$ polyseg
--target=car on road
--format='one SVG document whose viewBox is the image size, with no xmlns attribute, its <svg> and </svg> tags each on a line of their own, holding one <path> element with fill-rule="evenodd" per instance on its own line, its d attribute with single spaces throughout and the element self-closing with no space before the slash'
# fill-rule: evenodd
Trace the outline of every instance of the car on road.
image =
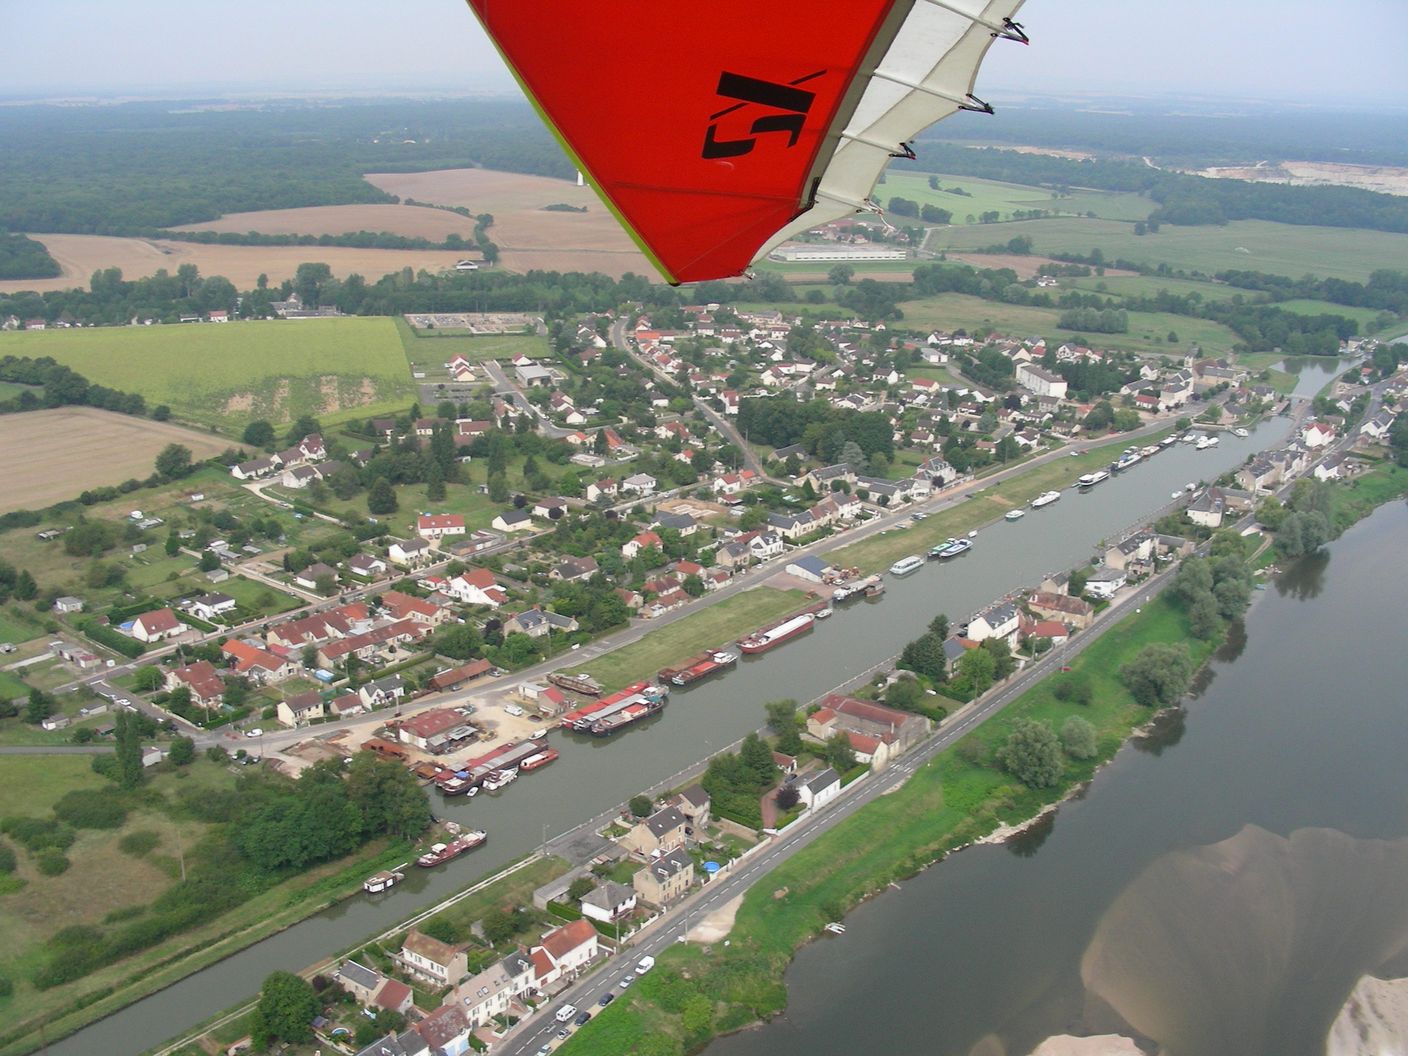
<svg viewBox="0 0 1408 1056">
<path fill-rule="evenodd" d="M 607 993 L 603 994 L 598 1003 L 600 1006 L 604 1007 L 610 1004 L 614 1000 L 616 995 L 613 993 L 608 991 Z"/>
<path fill-rule="evenodd" d="M 556 1020 L 561 1023 L 565 1023 L 572 1019 L 577 1013 L 578 1009 L 573 1004 L 567 1004 L 558 1009 L 555 1015 Z"/>
<path fill-rule="evenodd" d="M 583 1010 L 574 1018 L 574 1025 L 579 1027 L 585 1025 L 592 1017 L 592 1012 L 588 1010 Z"/>
<path fill-rule="evenodd" d="M 263 736 L 263 729 L 256 727 L 245 731 L 244 735 L 248 738 L 255 738 Z"/>
<path fill-rule="evenodd" d="M 655 960 L 652 956 L 647 956 L 642 958 L 637 964 L 635 970 L 635 974 L 639 976 L 647 973 L 655 966 Z"/>
<path fill-rule="evenodd" d="M 537 1056 L 548 1056 L 552 1051 L 552 1047 L 550 1043 L 540 1047 Z"/>
</svg>

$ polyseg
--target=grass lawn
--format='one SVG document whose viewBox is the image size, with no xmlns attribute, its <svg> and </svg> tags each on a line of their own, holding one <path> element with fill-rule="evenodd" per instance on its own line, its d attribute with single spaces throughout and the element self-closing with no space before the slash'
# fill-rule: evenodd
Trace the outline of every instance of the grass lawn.
<svg viewBox="0 0 1408 1056">
<path fill-rule="evenodd" d="M 556 857 L 549 857 L 532 862 L 492 885 L 465 898 L 432 919 L 448 922 L 467 936 L 471 924 L 493 909 L 507 904 L 531 906 L 533 890 L 568 872 L 570 865 L 566 860 Z"/>
<path fill-rule="evenodd" d="M 995 520 L 1014 507 L 1022 506 L 1044 491 L 1069 489 L 1081 474 L 1109 463 L 1129 444 L 1126 440 L 1116 438 L 1110 444 L 1095 448 L 1076 457 L 1057 458 L 1015 476 L 1004 482 L 974 493 L 958 505 L 931 515 L 922 522 L 906 522 L 906 527 L 880 534 L 827 553 L 828 561 L 841 566 L 857 566 L 868 572 L 882 570 L 901 557 L 922 552 L 947 538 L 961 536 Z M 1161 433 L 1141 440 L 1143 444 L 1155 442 L 1165 434 Z"/>
<path fill-rule="evenodd" d="M 928 249 L 972 250 L 1023 235 L 1033 239 L 1033 252 L 1043 255 L 1055 252 L 1087 253 L 1098 247 L 1109 260 L 1126 259 L 1149 265 L 1168 263 L 1172 268 L 1211 274 L 1226 270 L 1254 270 L 1295 277 L 1307 274 L 1365 281 L 1375 269 L 1399 267 L 1408 256 L 1408 234 L 1324 227 L 1289 225 L 1263 221 L 1234 221 L 1223 226 L 1185 227 L 1164 224 L 1157 235 L 1134 236 L 1132 223 L 1101 219 L 1057 218 L 1015 222 L 999 225 L 959 226 L 938 230 L 929 240 Z"/>
<path fill-rule="evenodd" d="M 309 413 L 328 423 L 347 418 L 404 411 L 415 398 L 404 351 L 391 318 L 336 318 L 315 320 L 243 322 L 21 332 L 5 335 L 6 350 L 14 355 L 50 356 L 95 382 L 145 395 L 149 404 L 167 403 L 180 416 L 234 433 L 247 421 L 261 417 L 280 424 Z"/>
<path fill-rule="evenodd" d="M 800 607 L 805 597 L 802 591 L 758 587 L 738 594 L 724 601 L 650 632 L 646 637 L 602 656 L 573 670 L 591 675 L 610 691 L 653 676 L 662 668 L 705 649 L 716 647 L 762 626 Z"/>
<path fill-rule="evenodd" d="M 1150 642 L 1187 639 L 1187 625 L 1179 608 L 1161 599 L 1118 625 L 1072 663 L 1075 670 L 1090 679 L 1095 692 L 1091 706 L 1057 702 L 1048 679 L 1028 691 L 966 738 L 975 743 L 960 756 L 957 745 L 939 754 L 893 794 L 876 799 L 767 874 L 746 895 L 727 945 L 674 947 L 658 956 L 656 970 L 589 1022 L 567 1045 L 567 1056 L 604 1056 L 620 1052 L 694 1050 L 710 1035 L 735 1029 L 786 1007 L 783 972 L 795 949 L 856 902 L 1004 823 L 1026 819 L 1090 776 L 1152 712 L 1134 703 L 1118 679 L 1118 669 Z M 1054 788 L 1032 791 L 990 765 L 991 755 L 1019 717 L 1058 724 L 1077 713 L 1097 727 L 1098 759 L 1082 762 L 1068 761 L 1063 781 Z M 684 995 L 704 995 L 708 1004 L 694 1009 L 709 1025 L 692 1036 L 685 1029 L 680 987 L 685 977 Z M 1192 641 L 1195 657 L 1204 661 L 1213 644 Z"/>
<path fill-rule="evenodd" d="M 43 627 L 33 618 L 37 615 L 31 607 L 26 611 L 20 607 L 18 602 L 0 609 L 0 642 L 7 642 L 17 645 L 45 635 Z M 15 658 L 15 654 L 7 654 L 11 662 Z"/>
<path fill-rule="evenodd" d="M 1092 275 L 1088 277 L 1060 277 L 1060 289 L 1118 297 L 1152 297 L 1163 291 L 1180 297 L 1196 293 L 1206 302 L 1228 301 L 1237 294 L 1251 300 L 1253 292 L 1218 283 L 1153 275 L 1111 276 Z"/>
</svg>

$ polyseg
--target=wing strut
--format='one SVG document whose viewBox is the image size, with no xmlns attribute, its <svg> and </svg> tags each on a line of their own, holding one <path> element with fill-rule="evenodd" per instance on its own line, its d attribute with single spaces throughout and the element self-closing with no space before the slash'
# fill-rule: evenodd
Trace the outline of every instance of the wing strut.
<svg viewBox="0 0 1408 1056">
<path fill-rule="evenodd" d="M 961 110 L 972 112 L 985 113 L 990 115 L 995 113 L 992 106 L 971 93 L 961 96 L 938 89 L 876 69 L 870 76 L 887 81 L 918 92 L 934 96 L 951 102 Z"/>
<path fill-rule="evenodd" d="M 926 2 L 970 20 L 975 24 L 991 29 L 993 37 L 1029 45 L 1030 41 L 1021 24 L 1005 17 L 1000 24 L 965 11 L 945 0 L 924 0 Z"/>
</svg>

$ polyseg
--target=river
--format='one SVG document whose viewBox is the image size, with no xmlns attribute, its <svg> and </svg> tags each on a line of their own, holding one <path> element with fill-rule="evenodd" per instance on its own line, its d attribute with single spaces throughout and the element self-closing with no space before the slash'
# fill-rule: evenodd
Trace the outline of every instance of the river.
<svg viewBox="0 0 1408 1056">
<path fill-rule="evenodd" d="M 466 859 L 434 872 L 414 871 L 394 892 L 376 899 L 354 898 L 316 915 L 48 1047 L 52 1056 L 85 1056 L 90 1053 L 135 1054 L 147 1050 L 257 990 L 269 971 L 305 966 L 379 932 L 539 847 L 545 838 L 567 830 L 734 741 L 762 724 L 764 701 L 784 697 L 808 700 L 894 654 L 940 610 L 958 622 L 1000 594 L 1088 560 L 1097 540 L 1113 539 L 1170 500 L 1170 493 L 1190 481 L 1211 480 L 1255 452 L 1280 443 L 1288 433 L 1288 420 L 1274 417 L 1260 424 L 1247 439 L 1225 435 L 1217 448 L 1201 452 L 1181 443 L 1084 494 L 1068 488 L 1059 502 L 1013 523 L 1000 522 L 980 532 L 971 553 L 948 563 L 931 563 L 912 577 L 891 580 L 882 601 L 853 603 L 819 625 L 815 632 L 762 657 L 748 659 L 724 676 L 676 694 L 661 715 L 609 741 L 551 735 L 564 751 L 556 764 L 518 781 L 496 797 L 436 801 L 437 814 L 487 830 L 490 842 Z M 1332 376 L 1334 364 L 1314 365 L 1302 374 L 1301 385 L 1313 392 Z"/>
<path fill-rule="evenodd" d="M 1408 976 L 1408 770 L 1401 755 L 1408 740 L 1408 655 L 1402 647 L 1402 615 L 1408 570 L 1400 556 L 1408 536 L 1408 505 L 1384 506 L 1323 553 L 1300 562 L 1262 593 L 1201 681 L 1201 691 L 1147 740 L 1126 745 L 1079 799 L 1063 805 L 1051 820 L 1007 845 L 969 848 L 848 916 L 846 933 L 803 949 L 788 972 L 789 1008 L 773 1025 L 714 1043 L 708 1056 L 801 1056 L 821 1052 L 925 1056 L 1028 1054 L 1049 1035 L 1119 1033 L 1155 1041 L 1169 1056 L 1321 1056 L 1331 1023 L 1361 975 Z"/>
</svg>

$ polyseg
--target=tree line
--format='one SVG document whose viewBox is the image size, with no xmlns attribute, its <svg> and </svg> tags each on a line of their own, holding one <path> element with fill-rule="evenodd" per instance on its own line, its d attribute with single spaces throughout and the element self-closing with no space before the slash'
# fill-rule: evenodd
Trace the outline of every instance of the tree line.
<svg viewBox="0 0 1408 1056">
<path fill-rule="evenodd" d="M 0 230 L 0 280 L 16 280 L 52 278 L 61 276 L 62 270 L 43 244 L 20 234 L 13 234 Z"/>
<path fill-rule="evenodd" d="M 84 376 L 48 357 L 39 358 L 6 356 L 0 359 L 0 380 L 34 387 L 0 402 L 0 414 L 74 405 L 85 405 L 135 416 L 144 416 L 147 412 L 145 400 L 140 394 L 124 392 L 89 382 Z M 165 420 L 171 415 L 168 407 L 161 405 L 152 409 L 151 418 Z"/>
</svg>

